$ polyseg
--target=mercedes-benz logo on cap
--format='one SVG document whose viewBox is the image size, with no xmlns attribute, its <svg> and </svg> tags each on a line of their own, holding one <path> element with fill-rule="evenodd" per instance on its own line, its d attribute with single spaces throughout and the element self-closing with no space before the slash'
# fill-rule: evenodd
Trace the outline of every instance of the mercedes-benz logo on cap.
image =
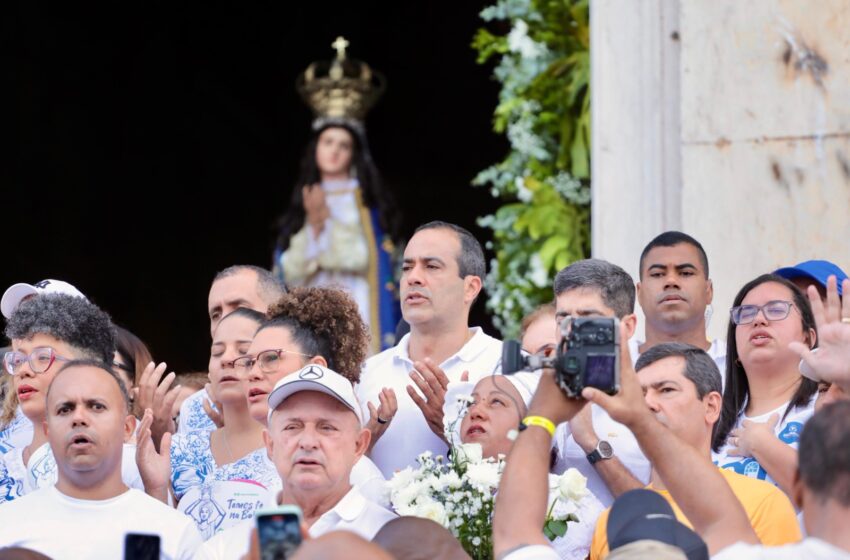
<svg viewBox="0 0 850 560">
<path fill-rule="evenodd" d="M 315 365 L 311 365 L 303 369 L 299 375 L 299 379 L 310 380 L 316 380 L 322 378 L 324 374 L 321 368 Z"/>
</svg>

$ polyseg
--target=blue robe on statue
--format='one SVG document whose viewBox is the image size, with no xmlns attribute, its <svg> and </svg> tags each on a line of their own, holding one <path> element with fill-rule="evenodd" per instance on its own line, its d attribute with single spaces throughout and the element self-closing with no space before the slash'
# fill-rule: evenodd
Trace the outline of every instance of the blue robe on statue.
<svg viewBox="0 0 850 560">
<path fill-rule="evenodd" d="M 273 271 L 277 277 L 291 286 L 311 286 L 340 287 L 346 290 L 357 303 L 371 334 L 371 353 L 377 353 L 395 344 L 395 329 L 401 317 L 398 290 L 393 257 L 394 246 L 388 235 L 384 233 L 380 225 L 377 210 L 368 208 L 363 204 L 360 188 L 356 179 L 340 181 L 323 181 L 322 185 L 330 215 L 322 231 L 318 233 L 308 224 L 290 238 L 289 247 L 284 251 L 275 249 Z"/>
</svg>

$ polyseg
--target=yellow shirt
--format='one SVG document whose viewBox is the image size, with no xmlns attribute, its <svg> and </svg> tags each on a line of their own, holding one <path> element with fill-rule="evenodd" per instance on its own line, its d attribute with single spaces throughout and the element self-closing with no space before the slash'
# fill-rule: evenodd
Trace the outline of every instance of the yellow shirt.
<svg viewBox="0 0 850 560">
<path fill-rule="evenodd" d="M 777 546 L 797 542 L 802 538 L 795 511 L 790 501 L 782 491 L 770 483 L 738 474 L 730 469 L 719 469 L 746 512 L 754 531 L 762 543 L 767 546 Z M 604 559 L 609 553 L 606 530 L 610 507 L 599 516 L 591 545 L 590 560 Z M 694 528 L 667 491 L 657 491 L 669 502 L 678 520 L 689 527 Z M 655 490 L 649 485 L 648 489 Z"/>
</svg>

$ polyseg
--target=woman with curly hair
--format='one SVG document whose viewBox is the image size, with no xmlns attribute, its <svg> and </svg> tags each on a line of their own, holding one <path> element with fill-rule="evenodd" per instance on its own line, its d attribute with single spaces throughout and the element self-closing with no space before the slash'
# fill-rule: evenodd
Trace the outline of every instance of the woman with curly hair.
<svg viewBox="0 0 850 560">
<path fill-rule="evenodd" d="M 292 288 L 269 309 L 267 321 L 257 331 L 246 356 L 236 360 L 236 367 L 247 381 L 246 392 L 250 414 L 255 421 L 267 427 L 268 395 L 279 380 L 311 363 L 328 367 L 350 380 L 353 384 L 358 382 L 362 364 L 366 357 L 369 340 L 368 332 L 354 300 L 345 292 L 331 288 Z M 380 504 L 387 503 L 384 488 L 385 480 L 373 462 L 365 456 L 355 464 L 350 480 L 368 498 Z M 265 461 L 269 481 L 278 487 L 281 482 L 274 465 L 268 458 L 267 449 L 263 447 L 254 452 Z M 219 481 L 232 479 L 226 469 L 221 469 L 214 474 Z"/>
</svg>

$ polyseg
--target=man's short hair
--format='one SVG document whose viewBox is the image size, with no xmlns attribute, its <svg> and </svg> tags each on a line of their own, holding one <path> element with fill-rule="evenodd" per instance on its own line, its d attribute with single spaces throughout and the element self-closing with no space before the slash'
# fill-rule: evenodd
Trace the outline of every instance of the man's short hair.
<svg viewBox="0 0 850 560">
<path fill-rule="evenodd" d="M 820 500 L 834 499 L 844 507 L 850 507 L 850 401 L 839 401 L 826 406 L 814 415 L 805 425 L 799 443 L 799 470 L 802 481 Z"/>
<path fill-rule="evenodd" d="M 282 296 L 286 291 L 286 286 L 277 280 L 271 272 L 261 267 L 253 265 L 232 265 L 217 273 L 213 280 L 214 283 L 220 280 L 237 274 L 243 271 L 253 271 L 257 277 L 257 292 L 260 297 L 265 303 L 270 305 Z"/>
<path fill-rule="evenodd" d="M 660 343 L 650 348 L 639 357 L 635 365 L 635 370 L 639 371 L 648 366 L 663 359 L 673 357 L 680 357 L 684 359 L 685 363 L 683 375 L 695 385 L 698 398 L 702 400 L 706 395 L 712 392 L 722 393 L 721 375 L 715 362 L 703 349 L 687 344 L 675 342 Z"/>
<path fill-rule="evenodd" d="M 457 258 L 457 262 L 459 271 L 459 277 L 464 278 L 469 275 L 477 276 L 483 280 L 486 274 L 486 264 L 482 247 L 478 241 L 469 231 L 464 228 L 454 224 L 442 221 L 432 221 L 416 228 L 414 234 L 424 230 L 433 229 L 448 229 L 456 233 L 459 239 L 461 247 L 461 251 Z"/>
<path fill-rule="evenodd" d="M 58 376 L 67 370 L 75 368 L 86 367 L 91 367 L 105 371 L 114 380 L 118 387 L 122 397 L 126 412 L 129 414 L 131 409 L 129 394 L 124 384 L 108 363 L 97 360 L 89 359 L 80 359 L 78 360 L 72 360 L 64 364 L 59 370 L 54 378 L 54 382 Z M 48 389 L 46 397 L 49 398 L 50 391 L 54 383 L 52 382 Z"/>
<path fill-rule="evenodd" d="M 114 328 L 108 314 L 93 304 L 83 298 L 62 294 L 45 294 L 35 296 L 23 302 L 8 321 L 5 332 L 9 339 L 26 340 L 37 334 L 49 335 L 81 351 L 86 357 L 109 363 L 113 361 L 116 348 Z"/>
<path fill-rule="evenodd" d="M 632 277 L 622 268 L 605 260 L 597 259 L 584 259 L 576 262 L 566 267 L 557 273 L 554 282 L 554 292 L 556 298 L 565 292 L 577 289 L 593 289 L 598 291 L 604 304 L 614 311 L 615 315 L 620 319 L 634 312 L 635 298 L 635 286 Z"/>
<path fill-rule="evenodd" d="M 650 251 L 657 247 L 672 247 L 683 243 L 691 245 L 697 249 L 706 278 L 709 278 L 709 266 L 707 256 L 705 251 L 701 244 L 694 238 L 684 233 L 677 231 L 667 231 L 657 236 L 646 245 L 641 254 L 639 264 L 639 275 L 642 279 L 645 258 Z"/>
</svg>

